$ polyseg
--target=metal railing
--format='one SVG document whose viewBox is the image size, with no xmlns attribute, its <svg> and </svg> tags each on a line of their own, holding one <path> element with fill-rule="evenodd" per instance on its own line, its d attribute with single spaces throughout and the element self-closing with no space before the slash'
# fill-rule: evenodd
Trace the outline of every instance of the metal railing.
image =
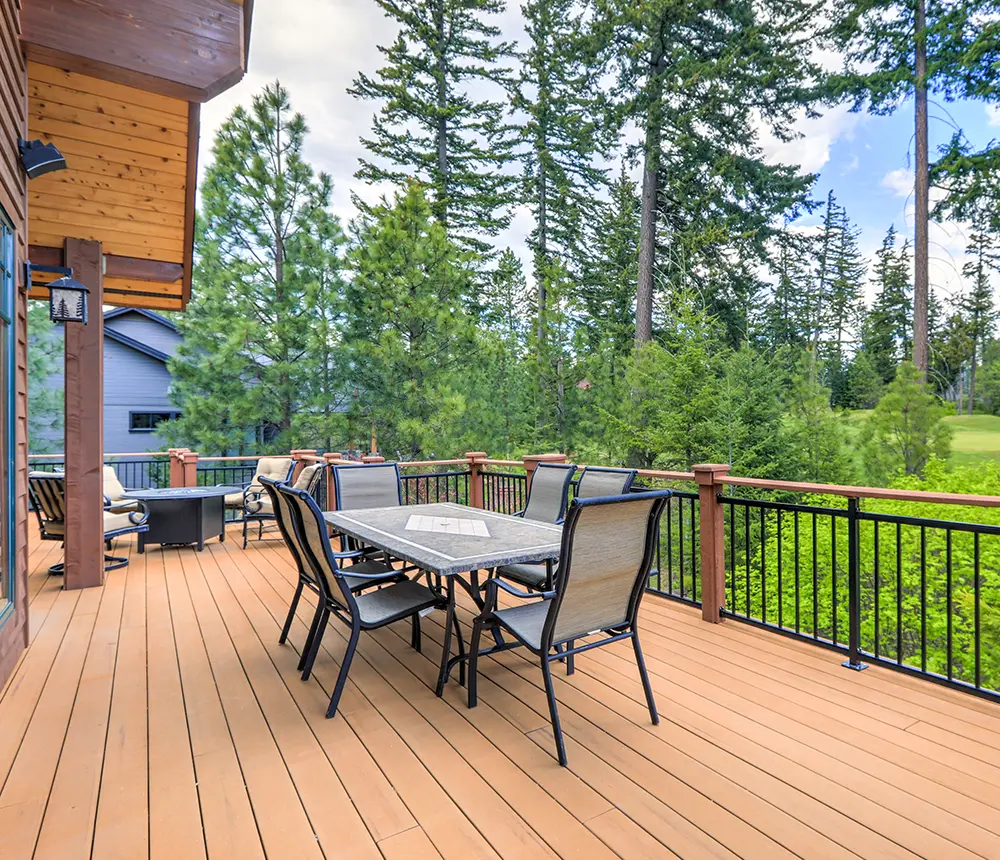
<svg viewBox="0 0 1000 860">
<path fill-rule="evenodd" d="M 428 472 L 417 474 L 401 474 L 403 505 L 439 503 L 448 502 L 465 505 L 469 504 L 470 471 L 458 471 Z M 405 464 L 400 464 L 401 470 L 405 469 Z"/>
<path fill-rule="evenodd" d="M 113 466 L 120 482 L 125 487 L 131 489 L 155 489 L 170 486 L 170 464 L 167 455 L 157 456 L 131 457 L 113 456 L 104 460 L 105 465 Z M 65 463 L 63 459 L 53 457 L 38 456 L 29 458 L 28 467 L 31 471 L 53 472 L 64 470 Z"/>
<path fill-rule="evenodd" d="M 507 514 L 513 514 L 525 508 L 527 493 L 527 477 L 524 473 L 489 471 L 482 471 L 484 508 L 490 511 Z"/>
<path fill-rule="evenodd" d="M 851 669 L 873 662 L 1000 700 L 1000 654 L 992 644 L 984 648 L 984 633 L 992 629 L 991 644 L 1000 627 L 1000 525 L 896 514 L 877 510 L 878 502 L 868 501 L 868 511 L 857 497 L 823 504 L 802 504 L 720 495 L 719 502 L 725 511 L 726 601 L 723 615 L 845 652 Z"/>
<path fill-rule="evenodd" d="M 690 492 L 675 490 L 673 496 L 669 498 L 660 523 L 660 533 L 650 579 L 649 590 L 667 597 L 695 605 L 701 605 L 700 584 L 700 524 L 698 494 Z M 648 487 L 636 487 L 633 491 L 642 491 Z"/>
</svg>

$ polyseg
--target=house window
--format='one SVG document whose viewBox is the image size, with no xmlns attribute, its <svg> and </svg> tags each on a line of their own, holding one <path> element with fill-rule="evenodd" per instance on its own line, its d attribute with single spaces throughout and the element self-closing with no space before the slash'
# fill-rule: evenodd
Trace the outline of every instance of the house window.
<svg viewBox="0 0 1000 860">
<path fill-rule="evenodd" d="M 161 422 L 165 422 L 180 417 L 180 412 L 173 412 L 165 411 L 163 412 L 130 412 L 129 425 L 129 431 L 135 433 L 154 432 Z"/>
<path fill-rule="evenodd" d="M 16 339 L 14 335 L 15 249 L 13 225 L 0 208 L 0 621 L 4 618 L 13 602 L 15 553 L 14 500 L 14 345 Z"/>
</svg>

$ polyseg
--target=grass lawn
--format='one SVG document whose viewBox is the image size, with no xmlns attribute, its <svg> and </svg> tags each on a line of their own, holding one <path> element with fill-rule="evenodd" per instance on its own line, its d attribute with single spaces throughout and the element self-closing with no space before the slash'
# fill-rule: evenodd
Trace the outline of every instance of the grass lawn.
<svg viewBox="0 0 1000 860">
<path fill-rule="evenodd" d="M 1000 417 L 996 416 L 976 414 L 972 416 L 958 415 L 949 416 L 944 420 L 952 427 L 953 433 L 951 463 L 955 465 L 973 465 L 985 459 L 1000 461 Z M 866 410 L 860 410 L 849 413 L 846 424 L 859 433 L 861 425 L 871 412 Z"/>
</svg>

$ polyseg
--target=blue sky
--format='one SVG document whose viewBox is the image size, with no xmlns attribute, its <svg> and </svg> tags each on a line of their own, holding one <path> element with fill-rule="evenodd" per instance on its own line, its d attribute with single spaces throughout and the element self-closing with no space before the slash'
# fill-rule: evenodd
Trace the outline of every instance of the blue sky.
<svg viewBox="0 0 1000 860">
<path fill-rule="evenodd" d="M 373 0 L 256 0 L 249 73 L 244 81 L 203 108 L 202 166 L 206 162 L 215 130 L 236 104 L 245 103 L 265 84 L 277 78 L 290 90 L 294 107 L 305 114 L 311 129 L 306 154 L 317 169 L 330 173 L 334 181 L 333 207 L 345 223 L 353 216 L 352 190 L 372 199 L 379 192 L 364 188 L 352 177 L 363 151 L 358 138 L 370 130 L 373 106 L 355 101 L 345 91 L 360 70 L 372 74 L 382 62 L 377 46 L 390 43 L 396 35 L 395 25 L 384 17 Z M 852 114 L 841 106 L 827 111 L 820 119 L 804 120 L 797 126 L 804 136 L 788 145 L 766 140 L 763 147 L 770 158 L 801 165 L 802 170 L 819 174 L 814 196 L 823 199 L 831 188 L 862 232 L 861 248 L 868 257 L 877 249 L 892 222 L 900 233 L 912 236 L 912 135 L 912 103 L 905 103 L 893 117 Z M 964 234 L 960 224 L 931 228 L 932 285 L 947 294 L 959 289 Z M 932 105 L 931 117 L 951 116 L 976 144 L 1000 137 L 1000 114 L 994 127 L 982 103 L 953 104 Z M 510 230 L 500 239 L 527 260 L 523 241 L 531 225 L 526 212 L 517 212 Z M 507 39 L 520 38 L 519 1 L 510 0 L 500 23 Z M 931 120 L 932 148 L 950 138 L 952 128 L 941 119 Z M 803 229 L 818 223 L 819 215 L 801 221 Z"/>
</svg>

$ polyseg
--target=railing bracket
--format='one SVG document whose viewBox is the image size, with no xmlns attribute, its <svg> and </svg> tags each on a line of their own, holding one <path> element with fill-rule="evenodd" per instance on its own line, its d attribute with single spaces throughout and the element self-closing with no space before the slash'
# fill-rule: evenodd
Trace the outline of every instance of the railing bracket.
<svg viewBox="0 0 1000 860">
<path fill-rule="evenodd" d="M 855 671 L 862 671 L 869 668 L 868 664 L 859 662 L 857 663 L 853 663 L 849 660 L 842 663 L 842 667 L 848 668 Z"/>
</svg>

